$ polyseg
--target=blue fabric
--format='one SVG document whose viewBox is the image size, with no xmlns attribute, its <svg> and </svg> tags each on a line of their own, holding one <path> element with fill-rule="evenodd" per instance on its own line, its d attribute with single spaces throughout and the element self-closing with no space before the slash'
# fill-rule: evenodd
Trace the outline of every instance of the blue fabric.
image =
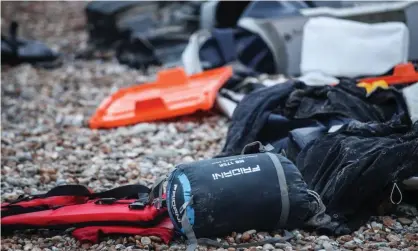
<svg viewBox="0 0 418 251">
<path fill-rule="evenodd" d="M 236 54 L 234 34 L 234 29 L 214 29 L 212 33 L 213 38 L 217 41 L 217 44 L 221 53 L 220 55 L 222 58 L 224 62 L 230 62 L 235 60 L 236 58 Z"/>
<path fill-rule="evenodd" d="M 182 185 L 183 189 L 184 197 L 184 201 L 190 201 L 191 195 L 191 188 L 190 183 L 187 177 L 184 173 L 181 173 L 178 177 Z M 186 213 L 189 219 L 190 224 L 193 225 L 194 223 L 194 209 L 190 206 L 188 206 L 187 205 L 185 214 Z M 183 229 L 182 230 L 183 232 Z"/>
<path fill-rule="evenodd" d="M 323 126 L 318 126 L 314 127 L 310 127 L 300 128 L 293 130 L 288 134 L 290 134 L 290 138 L 296 143 L 299 148 L 299 149 L 303 149 L 308 143 L 318 138 L 326 133 L 327 129 Z"/>
<path fill-rule="evenodd" d="M 212 32 L 212 37 L 207 40 L 201 47 L 199 53 L 199 57 L 206 70 L 233 63 L 238 61 L 250 71 L 255 71 L 259 73 L 266 73 L 275 74 L 277 66 L 274 65 L 273 55 L 264 41 L 259 36 L 241 28 L 236 28 L 234 29 L 229 28 L 225 29 L 214 29 Z"/>
<path fill-rule="evenodd" d="M 184 233 L 184 231 L 180 226 L 175 219 L 176 219 L 172 213 L 171 203 L 174 199 L 172 196 L 172 192 L 171 188 L 173 187 L 173 181 L 176 177 L 179 181 L 183 191 L 183 194 L 184 202 L 189 201 L 191 197 L 191 187 L 190 182 L 187 177 L 180 169 L 176 169 L 170 176 L 167 183 L 167 201 L 170 203 L 167 203 L 168 213 L 171 220 L 175 228 L 179 230 Z M 194 215 L 194 210 L 192 206 L 188 206 L 187 208 L 186 206 L 186 213 L 189 219 L 190 224 L 193 225 L 195 219 Z M 180 207 L 180 205 L 177 206 Z"/>
</svg>

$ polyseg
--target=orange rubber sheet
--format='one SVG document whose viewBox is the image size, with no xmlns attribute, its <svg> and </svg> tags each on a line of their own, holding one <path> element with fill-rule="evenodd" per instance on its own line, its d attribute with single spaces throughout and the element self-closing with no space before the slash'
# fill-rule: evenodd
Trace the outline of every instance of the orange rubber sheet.
<svg viewBox="0 0 418 251">
<path fill-rule="evenodd" d="M 371 84 L 374 82 L 379 81 L 385 81 L 388 85 L 407 84 L 418 82 L 418 73 L 415 69 L 413 64 L 411 63 L 407 63 L 403 64 L 399 64 L 395 66 L 394 70 L 392 75 L 367 78 L 360 79 L 359 82 L 361 82 Z"/>
<path fill-rule="evenodd" d="M 189 76 L 184 71 L 182 68 L 176 68 L 160 71 L 155 82 L 146 83 L 131 87 L 121 89 L 104 100 L 89 121 L 89 125 L 91 129 L 104 128 L 110 128 L 131 125 L 142 122 L 147 122 L 171 118 L 183 115 L 191 114 L 199 110 L 208 110 L 212 108 L 219 90 L 232 75 L 232 67 L 225 66 Z"/>
</svg>

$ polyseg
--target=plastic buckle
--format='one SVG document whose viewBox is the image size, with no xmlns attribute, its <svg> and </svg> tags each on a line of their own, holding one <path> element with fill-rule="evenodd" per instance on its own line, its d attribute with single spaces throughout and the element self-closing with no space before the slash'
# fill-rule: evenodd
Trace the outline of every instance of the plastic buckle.
<svg viewBox="0 0 418 251">
<path fill-rule="evenodd" d="M 149 194 L 145 193 L 139 193 L 138 196 L 138 200 L 137 198 L 136 202 L 140 202 L 146 204 L 148 204 L 150 199 L 150 198 Z"/>
<path fill-rule="evenodd" d="M 167 207 L 166 199 L 163 199 L 159 200 L 158 198 L 155 198 L 152 202 L 151 204 L 154 206 L 156 206 L 160 200 L 161 204 L 160 206 L 159 204 L 159 208 L 156 209 L 158 209 L 163 207 Z"/>
<path fill-rule="evenodd" d="M 95 204 L 104 205 L 108 205 L 112 204 L 117 200 L 114 198 L 102 198 L 100 199 L 96 201 L 95 200 Z"/>
<path fill-rule="evenodd" d="M 146 204 L 142 203 L 144 202 L 137 201 L 136 202 L 129 204 L 129 209 L 136 210 L 140 210 L 145 208 Z"/>
</svg>

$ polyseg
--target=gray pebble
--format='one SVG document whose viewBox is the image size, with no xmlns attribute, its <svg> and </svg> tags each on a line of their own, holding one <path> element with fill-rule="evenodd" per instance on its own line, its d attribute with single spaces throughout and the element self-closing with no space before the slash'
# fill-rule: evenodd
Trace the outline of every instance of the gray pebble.
<svg viewBox="0 0 418 251">
<path fill-rule="evenodd" d="M 141 243 L 144 245 L 148 245 L 151 244 L 151 239 L 148 237 L 142 237 L 141 239 Z"/>
<path fill-rule="evenodd" d="M 280 243 L 275 243 L 274 245 L 276 248 L 285 249 L 285 248 L 290 246 L 291 248 L 291 244 L 287 242 L 283 243 L 282 243 L 278 242 Z"/>
<path fill-rule="evenodd" d="M 397 219 L 399 220 L 398 221 L 402 224 L 404 225 L 408 225 L 412 224 L 413 221 L 412 220 L 408 218 L 401 217 Z"/>
<path fill-rule="evenodd" d="M 33 244 L 29 243 L 25 245 L 24 248 L 25 251 L 28 251 L 33 249 Z"/>
<path fill-rule="evenodd" d="M 326 251 L 330 251 L 334 250 L 334 249 L 330 242 L 326 241 L 324 241 L 322 245 L 323 247 Z"/>
<path fill-rule="evenodd" d="M 263 246 L 263 250 L 274 250 L 274 246 L 271 244 L 268 243 Z"/>
<path fill-rule="evenodd" d="M 126 247 L 122 244 L 118 244 L 114 247 L 118 250 L 121 250 L 125 248 Z"/>
<path fill-rule="evenodd" d="M 244 234 L 252 235 L 258 232 L 255 230 L 249 230 L 243 233 Z"/>
<path fill-rule="evenodd" d="M 16 156 L 18 160 L 18 161 L 22 162 L 27 161 L 32 161 L 32 154 L 28 152 L 18 152 L 16 155 Z"/>
<path fill-rule="evenodd" d="M 375 222 L 373 222 L 372 221 L 371 226 L 373 229 L 378 229 L 379 230 L 383 228 L 383 225 L 379 223 Z"/>
<path fill-rule="evenodd" d="M 320 236 L 316 239 L 321 240 L 329 240 L 329 237 L 324 235 Z"/>
<path fill-rule="evenodd" d="M 354 240 L 350 241 L 349 241 L 345 243 L 344 244 L 343 246 L 348 249 L 352 250 L 356 248 L 357 246 L 357 245 Z"/>
</svg>

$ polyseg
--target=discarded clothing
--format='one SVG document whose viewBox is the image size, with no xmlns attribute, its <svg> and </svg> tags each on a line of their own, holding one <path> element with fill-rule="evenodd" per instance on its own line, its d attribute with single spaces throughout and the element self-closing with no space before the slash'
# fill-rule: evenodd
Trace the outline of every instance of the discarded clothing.
<svg viewBox="0 0 418 251">
<path fill-rule="evenodd" d="M 1 39 L 1 60 L 3 64 L 7 64 L 14 65 L 22 63 L 29 63 L 34 64 L 39 66 L 50 67 L 59 66 L 60 64 L 59 60 L 60 54 L 47 47 L 44 43 L 37 41 L 31 40 L 27 40 L 17 37 L 18 23 L 13 21 L 10 26 L 9 35 L 8 37 L 2 34 Z"/>
<path fill-rule="evenodd" d="M 143 11 L 148 11 L 153 8 L 157 8 L 157 4 L 149 2 L 143 1 L 92 1 L 87 4 L 85 10 L 87 22 L 87 27 L 89 35 L 89 40 L 97 45 L 110 45 L 120 39 L 120 35 L 117 29 L 117 23 L 119 18 L 123 17 L 124 12 L 131 10 L 138 6 L 142 7 L 142 9 L 138 8 L 136 12 L 142 14 Z"/>
<path fill-rule="evenodd" d="M 297 158 L 296 164 L 311 189 L 319 193 L 327 208 L 327 213 L 333 216 L 333 223 L 322 226 L 320 230 L 327 234 L 346 234 L 356 229 L 373 214 L 382 200 L 391 197 L 390 192 L 395 183 L 400 182 L 418 173 L 418 122 L 412 126 L 407 116 L 401 118 L 397 118 L 385 123 L 364 123 L 353 121 L 345 125 L 338 131 L 324 135 L 308 144 L 300 153 Z"/>
<path fill-rule="evenodd" d="M 238 105 L 234 112 L 232 120 L 227 136 L 226 142 L 221 155 L 237 155 L 246 144 L 258 140 L 265 144 L 269 143 L 277 146 L 280 140 L 287 138 L 290 131 L 298 128 L 324 126 L 327 130 L 335 125 L 341 125 L 353 120 L 364 122 L 372 121 L 381 122 L 389 121 L 395 115 L 407 114 L 407 109 L 401 93 L 393 88 L 385 90 L 379 88 L 367 98 L 365 89 L 356 86 L 356 81 L 343 78 L 338 86 L 308 86 L 301 82 L 292 80 L 281 84 L 256 90 L 247 95 Z"/>
<path fill-rule="evenodd" d="M 139 1 L 125 2 L 103 1 L 95 1 L 87 4 L 86 11 L 90 42 L 97 47 L 110 47 L 116 50 L 117 58 L 120 63 L 128 65 L 134 68 L 143 68 L 152 65 L 163 65 L 166 67 L 179 66 L 181 62 L 179 58 L 187 44 L 191 34 L 199 28 L 199 14 L 201 2 L 197 1 L 175 2 L 170 3 L 166 2 L 155 2 Z"/>
</svg>

